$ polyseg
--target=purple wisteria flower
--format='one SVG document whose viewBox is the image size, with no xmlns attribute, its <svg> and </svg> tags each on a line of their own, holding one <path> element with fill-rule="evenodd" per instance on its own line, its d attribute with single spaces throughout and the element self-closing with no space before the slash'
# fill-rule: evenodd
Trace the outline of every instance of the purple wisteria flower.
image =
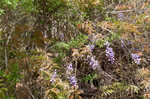
<svg viewBox="0 0 150 99">
<path fill-rule="evenodd" d="M 71 62 L 67 67 L 66 74 L 70 75 L 73 70 L 73 67 Z"/>
<path fill-rule="evenodd" d="M 122 13 L 118 13 L 117 17 L 118 17 L 119 20 L 123 20 L 124 16 L 124 14 Z"/>
<path fill-rule="evenodd" d="M 72 63 L 70 63 L 67 68 L 67 70 L 72 71 L 73 71 Z"/>
<path fill-rule="evenodd" d="M 51 77 L 50 82 L 53 83 L 55 82 L 55 79 L 57 75 L 56 68 L 52 76 Z"/>
<path fill-rule="evenodd" d="M 113 64 L 115 60 L 114 55 L 113 49 L 111 48 L 109 42 L 107 42 L 105 43 L 106 47 L 106 51 L 105 49 L 106 55 L 108 57 L 108 61 L 109 61 Z"/>
<path fill-rule="evenodd" d="M 69 79 L 70 83 L 72 86 L 76 86 L 77 85 L 77 81 L 75 76 L 70 76 Z"/>
<path fill-rule="evenodd" d="M 89 65 L 90 64 L 92 67 L 94 71 L 98 66 L 99 64 L 97 60 L 96 61 L 94 57 L 91 57 Z"/>
<path fill-rule="evenodd" d="M 60 39 L 63 40 L 64 40 L 65 37 L 63 33 L 60 34 Z"/>
<path fill-rule="evenodd" d="M 141 59 L 139 55 L 135 54 L 132 53 L 131 56 L 134 61 L 136 64 L 140 64 Z"/>
<path fill-rule="evenodd" d="M 134 43 L 132 41 L 128 41 L 128 45 L 132 45 Z"/>
<path fill-rule="evenodd" d="M 95 45 L 88 45 L 89 48 L 92 53 L 93 49 L 94 51 Z"/>
</svg>

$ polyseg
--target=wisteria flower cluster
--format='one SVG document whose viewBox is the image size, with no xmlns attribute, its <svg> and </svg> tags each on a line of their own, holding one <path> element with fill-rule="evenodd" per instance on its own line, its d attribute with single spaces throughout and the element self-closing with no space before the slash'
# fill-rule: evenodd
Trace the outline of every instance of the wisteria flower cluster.
<svg viewBox="0 0 150 99">
<path fill-rule="evenodd" d="M 110 47 L 110 43 L 108 42 L 105 43 L 106 47 L 106 51 L 105 49 L 106 55 L 108 57 L 108 61 L 109 61 L 113 64 L 115 60 L 114 55 L 115 55 L 112 48 Z"/>
<path fill-rule="evenodd" d="M 95 45 L 88 45 L 89 48 L 92 53 L 93 49 L 94 51 Z"/>
<path fill-rule="evenodd" d="M 51 77 L 50 82 L 53 83 L 55 82 L 55 79 L 57 75 L 56 69 Z"/>
<path fill-rule="evenodd" d="M 118 17 L 119 20 L 123 20 L 124 16 L 124 14 L 122 13 L 118 13 L 117 17 Z"/>
<path fill-rule="evenodd" d="M 73 68 L 73 66 L 71 62 L 67 67 L 67 69 L 66 73 L 68 77 L 69 81 L 72 86 L 77 86 L 77 80 L 75 76 L 72 76 Z"/>
<path fill-rule="evenodd" d="M 71 85 L 73 86 L 77 86 L 77 80 L 75 76 L 70 76 L 69 79 Z"/>
<path fill-rule="evenodd" d="M 72 70 L 73 72 L 73 67 L 71 62 L 67 67 L 66 74 L 71 74 Z"/>
<path fill-rule="evenodd" d="M 135 54 L 132 53 L 131 56 L 134 61 L 136 64 L 140 64 L 141 59 L 139 55 Z"/>
<path fill-rule="evenodd" d="M 89 63 L 89 64 L 92 68 L 94 70 L 99 66 L 99 62 L 96 60 L 94 56 L 90 57 L 92 56 L 87 56 Z"/>
</svg>

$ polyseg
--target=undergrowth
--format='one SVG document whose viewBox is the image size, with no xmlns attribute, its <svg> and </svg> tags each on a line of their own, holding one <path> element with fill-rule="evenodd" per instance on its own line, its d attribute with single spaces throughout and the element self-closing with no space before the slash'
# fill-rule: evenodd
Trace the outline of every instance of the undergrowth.
<svg viewBox="0 0 150 99">
<path fill-rule="evenodd" d="M 47 0 L 2 0 L 0 3 L 0 74 L 0 99 L 20 99 L 21 96 L 24 99 L 96 99 L 148 99 L 150 98 L 149 78 L 150 70 L 149 64 L 150 65 L 149 57 L 150 53 L 149 36 L 149 28 L 150 24 L 149 7 L 150 1 L 133 0 L 110 0 L 106 1 L 102 0 Z"/>
</svg>

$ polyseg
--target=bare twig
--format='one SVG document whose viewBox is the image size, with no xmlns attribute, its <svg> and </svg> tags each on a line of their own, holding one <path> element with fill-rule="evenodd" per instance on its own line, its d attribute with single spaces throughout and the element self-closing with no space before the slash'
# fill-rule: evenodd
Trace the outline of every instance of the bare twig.
<svg viewBox="0 0 150 99">
<path fill-rule="evenodd" d="M 130 9 L 132 10 L 128 10 L 116 11 L 108 12 L 106 13 L 116 14 L 120 13 L 131 12 L 135 11 L 135 9 Z"/>
<path fill-rule="evenodd" d="M 141 9 L 133 8 L 135 9 L 127 10 L 115 11 L 110 11 L 112 12 L 109 11 L 105 13 L 110 14 L 108 13 L 112 14 L 125 13 L 128 12 L 143 12 L 149 8 Z"/>
<path fill-rule="evenodd" d="M 8 61 L 7 52 L 7 48 L 5 46 L 5 66 L 7 69 L 8 65 Z"/>
</svg>

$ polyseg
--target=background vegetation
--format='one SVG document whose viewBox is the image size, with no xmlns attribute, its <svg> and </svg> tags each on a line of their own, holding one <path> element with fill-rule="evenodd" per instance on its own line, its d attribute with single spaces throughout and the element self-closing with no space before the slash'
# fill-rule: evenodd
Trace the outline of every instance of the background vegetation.
<svg viewBox="0 0 150 99">
<path fill-rule="evenodd" d="M 150 0 L 1 0 L 0 3 L 0 99 L 149 99 L 150 97 L 150 22 Z"/>
</svg>

